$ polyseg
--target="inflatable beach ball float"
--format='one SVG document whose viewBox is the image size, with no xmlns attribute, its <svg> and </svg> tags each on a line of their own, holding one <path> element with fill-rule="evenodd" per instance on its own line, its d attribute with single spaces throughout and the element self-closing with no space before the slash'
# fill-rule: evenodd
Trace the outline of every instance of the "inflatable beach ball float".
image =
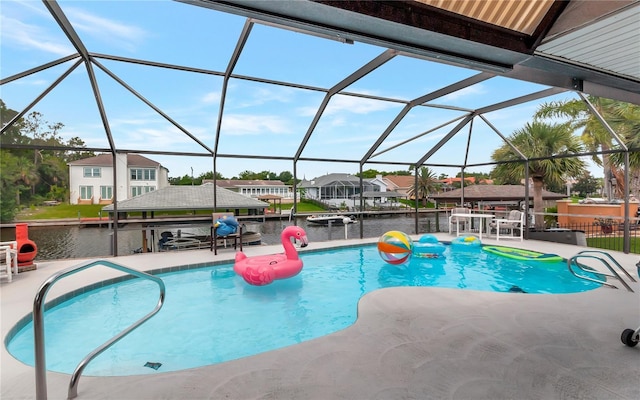
<svg viewBox="0 0 640 400">
<path fill-rule="evenodd" d="M 408 235 L 400 231 L 388 231 L 379 238 L 377 246 L 380 257 L 386 262 L 390 264 L 397 265 L 408 262 L 412 254 L 413 246 L 413 241 Z"/>
</svg>

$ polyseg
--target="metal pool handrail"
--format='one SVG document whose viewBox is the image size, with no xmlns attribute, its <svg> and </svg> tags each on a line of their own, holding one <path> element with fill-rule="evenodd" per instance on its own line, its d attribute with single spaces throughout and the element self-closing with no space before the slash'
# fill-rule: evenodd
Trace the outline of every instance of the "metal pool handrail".
<svg viewBox="0 0 640 400">
<path fill-rule="evenodd" d="M 607 258 L 633 282 L 637 282 L 612 256 L 604 251 L 592 250 L 584 250 L 571 257 L 567 262 L 568 268 L 573 275 L 579 278 L 602 284 L 609 287 L 618 289 L 615 285 L 602 281 L 581 275 L 580 275 L 573 271 L 572 266 L 574 264 L 583 271 L 594 273 L 595 272 L 602 275 L 615 278 L 622 283 L 629 292 L 634 292 L 630 286 L 626 282 L 601 255 Z M 595 271 L 588 267 L 578 262 L 577 259 L 583 257 L 596 259 L 602 262 L 613 275 Z"/>
<path fill-rule="evenodd" d="M 153 310 L 117 335 L 97 348 L 85 357 L 78 365 L 72 375 L 69 386 L 68 399 L 77 398 L 77 388 L 82 372 L 90 361 L 156 314 L 161 308 L 164 302 L 165 294 L 165 286 L 163 281 L 158 277 L 139 271 L 105 260 L 93 260 L 67 268 L 51 276 L 41 285 L 36 294 L 33 307 L 34 340 L 35 344 L 35 362 L 36 396 L 37 400 L 47 400 L 47 394 L 44 325 L 44 301 L 49 290 L 58 280 L 94 266 L 101 265 L 134 275 L 140 278 L 150 280 L 158 284 L 160 291 L 159 301 Z"/>
</svg>

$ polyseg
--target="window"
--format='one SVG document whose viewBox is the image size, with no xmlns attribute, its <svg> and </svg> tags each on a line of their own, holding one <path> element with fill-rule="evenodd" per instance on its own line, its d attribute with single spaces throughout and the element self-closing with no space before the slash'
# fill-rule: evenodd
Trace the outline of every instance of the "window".
<svg viewBox="0 0 640 400">
<path fill-rule="evenodd" d="M 83 170 L 83 177 L 101 177 L 101 168 L 97 167 L 84 167 Z"/>
<path fill-rule="evenodd" d="M 92 199 L 93 195 L 93 187 L 91 186 L 80 186 L 80 199 L 84 200 L 88 200 Z"/>
<path fill-rule="evenodd" d="M 144 181 L 156 181 L 156 170 L 152 168 L 130 168 L 130 174 L 131 180 Z"/>
<path fill-rule="evenodd" d="M 135 197 L 144 193 L 147 193 L 155 190 L 155 186 L 132 186 L 131 189 L 131 197 Z"/>
<path fill-rule="evenodd" d="M 101 186 L 100 189 L 100 198 L 103 199 L 112 199 L 113 195 L 113 190 L 112 186 Z"/>
</svg>

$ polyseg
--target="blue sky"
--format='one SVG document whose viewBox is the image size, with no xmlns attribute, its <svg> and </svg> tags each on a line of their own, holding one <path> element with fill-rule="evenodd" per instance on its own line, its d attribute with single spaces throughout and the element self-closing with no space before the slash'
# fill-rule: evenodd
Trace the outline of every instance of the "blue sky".
<svg viewBox="0 0 640 400">
<path fill-rule="evenodd" d="M 171 1 L 58 1 L 89 52 L 192 67 L 222 72 L 226 69 L 246 18 Z M 290 156 L 296 153 L 324 96 L 324 92 L 231 78 L 225 103 L 219 153 L 258 156 Z M 256 23 L 253 28 L 233 74 L 324 88 L 333 86 L 385 51 L 386 49 L 357 42 L 351 45 Z M 100 64 L 177 122 L 206 146 L 212 149 L 220 106 L 223 80 L 217 76 L 150 67 L 98 58 Z M 354 96 L 338 95 L 333 97 L 303 152 L 302 157 L 360 160 L 403 108 L 403 104 Z M 41 1 L 11 1 L 1 0 L 0 72 L 3 79 L 76 52 Z M 121 149 L 132 149 L 202 153 L 206 150 L 133 95 L 98 66 L 93 66 L 116 146 Z M 395 99 L 411 100 L 478 73 L 472 70 L 406 56 L 397 56 L 347 88 L 345 92 Z M 89 147 L 109 147 L 84 65 L 80 65 L 33 109 L 42 113 L 48 122 L 63 122 L 62 138 L 81 137 Z M 398 125 L 376 152 L 378 161 L 417 161 L 455 125 L 463 112 L 438 108 L 414 107 Z M 474 109 L 542 90 L 547 87 L 503 78 L 493 78 L 437 100 L 433 104 Z M 492 151 L 503 143 L 498 135 L 480 119 L 474 119 L 470 154 L 464 154 L 470 128 L 465 128 L 431 157 L 427 163 L 461 165 L 467 156 L 469 163 L 489 162 Z M 2 86 L 0 96 L 10 109 L 21 110 L 67 70 L 74 62 L 68 62 Z M 575 94 L 566 93 L 487 114 L 487 118 L 505 137 L 525 125 L 541 102 L 573 98 Z M 220 158 L 216 170 L 229 178 L 245 170 L 293 171 L 292 161 Z M 212 170 L 211 158 L 182 156 L 147 155 L 168 168 L 172 177 Z M 359 164 L 300 161 L 297 166 L 297 175 L 308 179 L 333 172 L 357 173 Z M 446 122 L 450 124 L 397 149 L 392 147 Z M 388 164 L 365 164 L 364 168 L 389 171 L 407 168 Z M 436 173 L 457 174 L 458 168 L 433 167 Z M 467 172 L 488 172 L 491 167 L 471 167 Z M 592 168 L 593 175 L 602 175 L 597 168 Z"/>
</svg>

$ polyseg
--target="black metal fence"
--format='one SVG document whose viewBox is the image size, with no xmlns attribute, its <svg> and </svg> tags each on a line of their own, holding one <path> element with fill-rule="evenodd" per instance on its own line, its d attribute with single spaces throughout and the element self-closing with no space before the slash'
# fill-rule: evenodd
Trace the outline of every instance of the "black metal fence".
<svg viewBox="0 0 640 400">
<path fill-rule="evenodd" d="M 599 248 L 612 250 L 623 251 L 624 237 L 624 224 L 620 222 L 614 222 L 610 224 L 602 225 L 588 223 L 558 224 L 557 227 L 573 230 L 582 231 L 585 233 L 586 240 L 589 247 Z M 631 253 L 640 253 L 640 225 L 637 221 L 633 221 L 630 225 L 630 249 Z"/>
</svg>

